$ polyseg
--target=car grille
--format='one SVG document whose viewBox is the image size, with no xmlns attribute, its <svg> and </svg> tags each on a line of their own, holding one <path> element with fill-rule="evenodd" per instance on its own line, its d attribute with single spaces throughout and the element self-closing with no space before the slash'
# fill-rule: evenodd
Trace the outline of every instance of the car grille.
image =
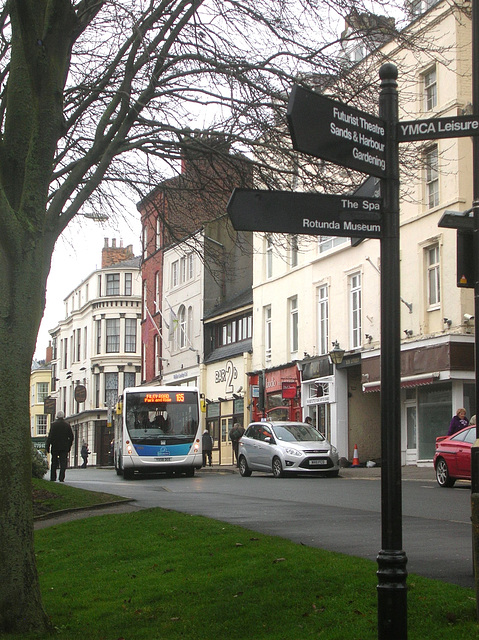
<svg viewBox="0 0 479 640">
<path fill-rule="evenodd" d="M 299 467 L 305 469 L 314 469 L 319 471 L 331 468 L 334 464 L 330 457 L 325 457 L 313 456 L 309 457 L 302 461 Z"/>
<path fill-rule="evenodd" d="M 324 455 L 326 454 L 326 450 L 322 449 L 314 449 L 310 450 L 304 450 L 304 453 L 310 455 Z"/>
</svg>

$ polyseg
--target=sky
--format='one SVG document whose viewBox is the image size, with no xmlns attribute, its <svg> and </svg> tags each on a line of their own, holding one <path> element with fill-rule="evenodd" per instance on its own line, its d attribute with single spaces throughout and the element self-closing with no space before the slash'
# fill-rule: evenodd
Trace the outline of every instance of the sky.
<svg viewBox="0 0 479 640">
<path fill-rule="evenodd" d="M 134 203 L 130 203 L 127 207 L 125 219 L 117 221 L 110 220 L 100 223 L 79 216 L 71 223 L 57 241 L 53 255 L 50 273 L 47 282 L 46 305 L 44 314 L 38 335 L 34 358 L 38 360 L 45 359 L 46 349 L 51 338 L 49 331 L 54 328 L 65 317 L 64 308 L 64 300 L 84 279 L 101 266 L 101 252 L 107 237 L 111 247 L 112 239 L 116 239 L 118 247 L 121 239 L 124 247 L 132 244 L 135 256 L 140 255 L 140 246 L 141 228 L 139 214 Z"/>
</svg>

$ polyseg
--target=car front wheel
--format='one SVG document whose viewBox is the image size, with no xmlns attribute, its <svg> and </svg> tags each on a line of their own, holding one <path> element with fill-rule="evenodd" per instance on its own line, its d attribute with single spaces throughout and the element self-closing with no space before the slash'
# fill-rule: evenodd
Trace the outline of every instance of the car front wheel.
<svg viewBox="0 0 479 640">
<path fill-rule="evenodd" d="M 439 486 L 444 487 L 452 487 L 455 482 L 455 478 L 452 478 L 449 474 L 448 467 L 446 462 L 443 458 L 439 458 L 436 464 L 436 478 Z"/>
<path fill-rule="evenodd" d="M 239 471 L 241 476 L 243 477 L 247 477 L 251 476 L 252 471 L 249 468 L 245 457 L 244 456 L 240 456 L 239 461 Z"/>
<path fill-rule="evenodd" d="M 281 460 L 277 457 L 276 456 L 273 460 L 272 465 L 272 471 L 275 478 L 280 478 L 284 476 Z"/>
</svg>

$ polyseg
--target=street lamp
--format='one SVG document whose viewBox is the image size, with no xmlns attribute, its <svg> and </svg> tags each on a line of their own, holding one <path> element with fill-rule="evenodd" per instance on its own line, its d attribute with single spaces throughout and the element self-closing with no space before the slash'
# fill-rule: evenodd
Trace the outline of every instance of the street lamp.
<svg viewBox="0 0 479 640">
<path fill-rule="evenodd" d="M 88 212 L 86 213 L 78 213 L 75 215 L 79 216 L 96 221 L 97 222 L 104 222 L 108 220 L 109 220 L 109 216 L 105 214 L 101 214 L 93 212 Z"/>
<path fill-rule="evenodd" d="M 329 356 L 331 361 L 334 365 L 338 365 L 342 363 L 345 354 L 345 350 L 340 347 L 338 341 L 332 341 L 333 349 L 329 352 Z"/>
</svg>

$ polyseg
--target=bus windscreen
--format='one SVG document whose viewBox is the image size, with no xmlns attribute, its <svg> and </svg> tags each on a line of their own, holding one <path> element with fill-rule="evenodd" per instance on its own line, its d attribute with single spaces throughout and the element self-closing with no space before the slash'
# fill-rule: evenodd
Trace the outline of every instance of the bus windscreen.
<svg viewBox="0 0 479 640">
<path fill-rule="evenodd" d="M 182 391 L 167 391 L 153 392 L 151 390 L 146 392 L 138 391 L 126 393 L 126 405 L 124 409 L 126 417 L 126 426 L 132 442 L 136 445 L 143 444 L 147 445 L 182 444 L 193 442 L 198 428 L 198 397 L 196 392 Z"/>
</svg>

